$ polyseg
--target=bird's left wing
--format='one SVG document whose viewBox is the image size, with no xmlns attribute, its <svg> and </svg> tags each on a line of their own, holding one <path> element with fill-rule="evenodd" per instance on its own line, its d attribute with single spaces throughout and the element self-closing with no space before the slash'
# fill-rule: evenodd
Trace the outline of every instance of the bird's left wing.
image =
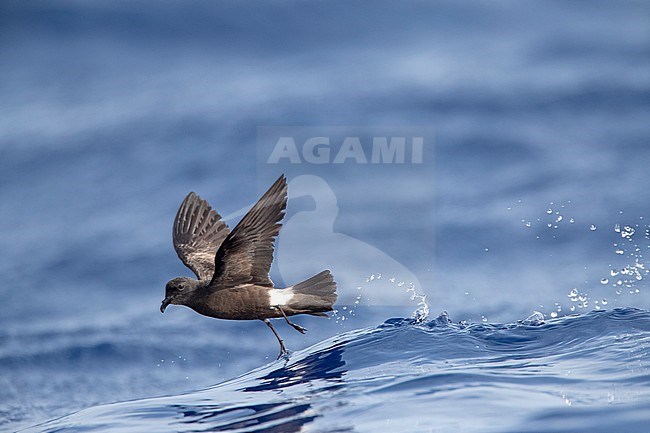
<svg viewBox="0 0 650 433">
<path fill-rule="evenodd" d="M 173 227 L 173 241 L 176 252 L 185 265 L 193 271 L 200 280 L 210 280 L 214 274 L 215 255 L 222 243 L 229 233 L 229 229 L 218 213 L 212 209 L 208 203 L 193 192 L 190 192 L 181 205 L 176 216 Z"/>
<path fill-rule="evenodd" d="M 209 287 L 214 290 L 244 284 L 253 284 L 269 287 L 273 286 L 269 273 L 273 257 L 274 245 L 275 238 L 279 232 L 287 201 L 287 188 L 286 179 L 283 174 L 277 180 L 245 216 L 226 238 L 220 247 L 215 258 L 215 273 Z"/>
</svg>

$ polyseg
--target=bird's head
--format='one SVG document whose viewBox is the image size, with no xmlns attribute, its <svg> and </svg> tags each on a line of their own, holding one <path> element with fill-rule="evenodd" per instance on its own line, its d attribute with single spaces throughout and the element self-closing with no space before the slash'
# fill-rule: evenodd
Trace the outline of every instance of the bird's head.
<svg viewBox="0 0 650 433">
<path fill-rule="evenodd" d="M 199 285 L 198 281 L 188 277 L 179 277 L 171 280 L 166 284 L 165 293 L 165 297 L 160 308 L 161 313 L 163 313 L 168 305 L 172 304 L 181 305 L 185 305 L 190 296 Z"/>
</svg>

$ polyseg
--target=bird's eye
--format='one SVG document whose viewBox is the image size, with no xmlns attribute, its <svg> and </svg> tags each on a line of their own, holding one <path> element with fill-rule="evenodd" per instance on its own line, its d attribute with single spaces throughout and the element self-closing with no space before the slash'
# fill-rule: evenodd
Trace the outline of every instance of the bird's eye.
<svg viewBox="0 0 650 433">
<path fill-rule="evenodd" d="M 180 284 L 182 285 L 178 285 L 177 289 L 180 291 L 183 291 L 185 289 L 184 285 Z"/>
</svg>

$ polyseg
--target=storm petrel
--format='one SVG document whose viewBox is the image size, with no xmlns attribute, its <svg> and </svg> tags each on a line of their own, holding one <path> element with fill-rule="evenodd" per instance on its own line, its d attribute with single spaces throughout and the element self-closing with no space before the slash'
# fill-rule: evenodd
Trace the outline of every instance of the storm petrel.
<svg viewBox="0 0 650 433">
<path fill-rule="evenodd" d="M 288 353 L 283 341 L 271 323 L 270 318 L 282 318 L 297 331 L 304 333 L 306 329 L 290 321 L 289 316 L 304 314 L 327 317 L 325 312 L 331 311 L 337 298 L 336 285 L 329 270 L 325 270 L 300 283 L 284 288 L 275 288 L 269 274 L 274 252 L 274 241 L 279 232 L 287 203 L 287 185 L 285 176 L 281 175 L 231 232 L 218 213 L 208 203 L 193 192 L 189 193 L 178 210 L 173 227 L 173 239 L 174 247 L 180 259 L 199 278 L 180 277 L 172 279 L 166 284 L 165 297 L 160 308 L 163 313 L 169 304 L 184 305 L 203 315 L 220 319 L 239 320 L 261 320 L 272 330 L 280 345 L 280 357 Z"/>
</svg>

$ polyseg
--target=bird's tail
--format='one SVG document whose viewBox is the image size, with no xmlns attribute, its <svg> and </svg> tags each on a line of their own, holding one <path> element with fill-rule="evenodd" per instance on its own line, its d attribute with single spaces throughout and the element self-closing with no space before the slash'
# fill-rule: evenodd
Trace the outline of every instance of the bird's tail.
<svg viewBox="0 0 650 433">
<path fill-rule="evenodd" d="M 317 316 L 326 316 L 323 312 L 332 311 L 333 306 L 337 299 L 337 295 L 336 291 L 337 287 L 332 275 L 329 270 L 325 270 L 314 276 L 291 287 L 293 294 L 288 306 L 294 310 L 301 311 L 305 314 L 309 314 Z"/>
</svg>

